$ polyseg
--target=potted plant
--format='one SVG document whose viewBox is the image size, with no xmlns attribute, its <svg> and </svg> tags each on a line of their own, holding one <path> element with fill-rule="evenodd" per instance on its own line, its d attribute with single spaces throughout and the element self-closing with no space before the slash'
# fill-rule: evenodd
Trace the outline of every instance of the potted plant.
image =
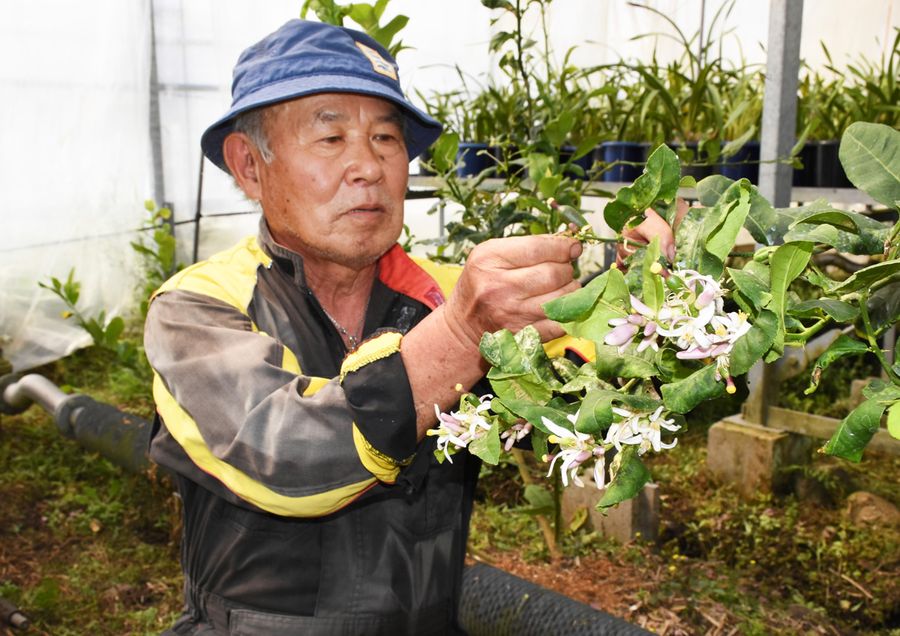
<svg viewBox="0 0 900 636">
<path fill-rule="evenodd" d="M 723 135 L 724 142 L 721 154 L 722 161 L 718 168 L 719 173 L 734 180 L 746 178 L 752 183 L 758 183 L 760 150 L 759 139 L 761 124 L 764 86 L 760 75 L 751 68 L 745 66 L 725 76 L 726 80 L 720 90 L 726 119 L 723 125 Z"/>
<path fill-rule="evenodd" d="M 713 55 L 721 40 L 716 37 L 717 26 L 727 20 L 734 5 L 734 1 L 722 4 L 714 15 L 706 34 L 699 31 L 689 38 L 667 14 L 653 7 L 637 3 L 628 3 L 633 6 L 647 10 L 661 17 L 674 30 L 674 35 L 662 34 L 680 43 L 683 49 L 679 59 L 664 65 L 657 60 L 655 49 L 649 62 L 634 62 L 629 65 L 639 77 L 643 90 L 638 100 L 640 110 L 656 121 L 654 128 L 662 131 L 665 139 L 650 142 L 664 141 L 674 149 L 685 166 L 685 173 L 698 179 L 710 174 L 720 155 L 725 116 L 720 91 L 722 82 L 728 80 L 736 72 L 724 69 L 721 55 Z M 656 33 L 640 34 L 633 39 L 657 37 Z M 704 36 L 701 47 L 694 46 Z"/>
<path fill-rule="evenodd" d="M 615 64 L 595 70 L 602 73 L 597 83 L 607 88 L 600 96 L 596 112 L 601 113 L 606 123 L 601 129 L 608 133 L 595 153 L 595 161 L 601 166 L 600 179 L 606 182 L 630 182 L 640 176 L 650 144 L 649 139 L 661 138 L 662 134 L 650 132 L 659 122 L 647 117 L 647 113 L 640 108 L 639 79 L 626 64 Z"/>
</svg>

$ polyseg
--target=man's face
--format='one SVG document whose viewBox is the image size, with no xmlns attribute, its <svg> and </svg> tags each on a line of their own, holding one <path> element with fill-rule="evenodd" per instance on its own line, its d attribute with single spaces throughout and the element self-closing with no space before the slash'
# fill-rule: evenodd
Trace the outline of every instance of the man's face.
<svg viewBox="0 0 900 636">
<path fill-rule="evenodd" d="M 259 163 L 260 202 L 273 237 L 281 244 L 301 254 L 308 263 L 326 261 L 357 269 L 371 265 L 396 242 L 402 229 L 404 200 L 408 178 L 408 159 L 403 135 L 401 115 L 395 106 L 383 99 L 363 95 L 334 93 L 303 97 L 274 106 L 266 115 L 265 128 L 274 157 L 270 164 Z"/>
</svg>

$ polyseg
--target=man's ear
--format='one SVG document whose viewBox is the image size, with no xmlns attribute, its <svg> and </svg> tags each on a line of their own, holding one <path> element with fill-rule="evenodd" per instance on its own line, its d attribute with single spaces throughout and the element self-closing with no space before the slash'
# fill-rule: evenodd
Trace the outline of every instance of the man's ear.
<svg viewBox="0 0 900 636">
<path fill-rule="evenodd" d="M 258 202 L 261 198 L 262 192 L 258 168 L 262 159 L 254 145 L 245 134 L 238 132 L 233 132 L 226 137 L 223 143 L 223 155 L 225 162 L 236 181 L 247 197 Z"/>
</svg>

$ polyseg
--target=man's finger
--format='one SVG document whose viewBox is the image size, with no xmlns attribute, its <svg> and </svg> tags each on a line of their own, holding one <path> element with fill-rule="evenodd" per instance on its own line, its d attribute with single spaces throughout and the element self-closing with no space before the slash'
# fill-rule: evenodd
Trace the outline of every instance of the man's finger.
<svg viewBox="0 0 900 636">
<path fill-rule="evenodd" d="M 507 267 L 516 268 L 541 263 L 552 262 L 567 263 L 577 258 L 582 252 L 582 247 L 580 242 L 573 238 L 556 235 L 532 235 L 534 236 L 509 237 L 495 243 L 489 242 L 483 245 L 490 248 L 494 255 L 504 260 Z"/>
</svg>

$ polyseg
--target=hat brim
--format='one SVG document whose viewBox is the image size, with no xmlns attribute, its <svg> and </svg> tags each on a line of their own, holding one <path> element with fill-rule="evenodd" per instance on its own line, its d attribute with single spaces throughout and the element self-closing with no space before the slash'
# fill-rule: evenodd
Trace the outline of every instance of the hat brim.
<svg viewBox="0 0 900 636">
<path fill-rule="evenodd" d="M 441 124 L 413 105 L 401 95 L 380 83 L 362 78 L 345 75 L 316 75 L 289 79 L 264 86 L 234 103 L 229 111 L 205 131 L 201 138 L 201 146 L 206 157 L 224 171 L 229 172 L 223 156 L 222 148 L 224 140 L 233 130 L 234 119 L 237 115 L 252 109 L 305 96 L 324 93 L 355 93 L 384 98 L 398 106 L 404 116 L 405 122 L 404 137 L 410 161 L 421 154 L 439 137 L 442 130 Z"/>
</svg>

